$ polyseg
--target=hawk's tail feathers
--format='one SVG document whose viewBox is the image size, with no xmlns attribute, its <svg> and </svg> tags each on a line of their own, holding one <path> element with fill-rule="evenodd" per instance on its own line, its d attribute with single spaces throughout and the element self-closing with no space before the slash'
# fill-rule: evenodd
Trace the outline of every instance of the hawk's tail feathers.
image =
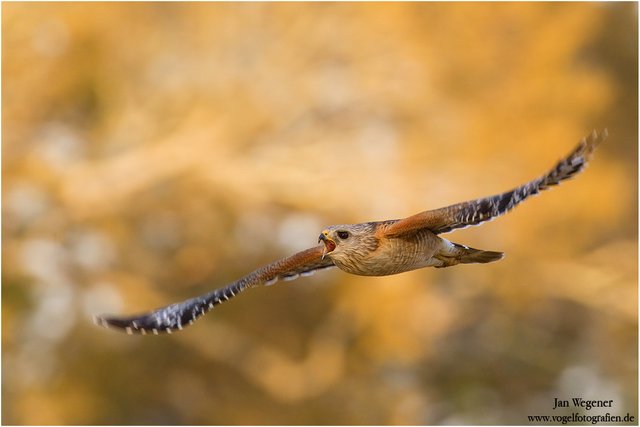
<svg viewBox="0 0 640 427">
<path fill-rule="evenodd" d="M 471 248 L 467 248 L 467 252 L 459 258 L 461 263 L 488 263 L 497 261 L 501 260 L 504 256 L 503 252 L 490 251 L 482 250 Z"/>
<path fill-rule="evenodd" d="M 472 248 L 467 246 L 442 239 L 446 244 L 442 251 L 434 256 L 437 259 L 443 263 L 440 265 L 435 265 L 436 268 L 440 268 L 447 267 L 459 264 L 488 263 L 500 260 L 505 256 L 503 252 L 488 251 Z"/>
</svg>

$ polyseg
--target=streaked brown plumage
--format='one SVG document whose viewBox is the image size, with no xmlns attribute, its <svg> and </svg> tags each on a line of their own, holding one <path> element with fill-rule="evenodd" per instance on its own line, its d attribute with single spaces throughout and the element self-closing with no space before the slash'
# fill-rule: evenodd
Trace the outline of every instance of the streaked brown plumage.
<svg viewBox="0 0 640 427">
<path fill-rule="evenodd" d="M 600 135 L 594 131 L 587 139 L 582 139 L 575 149 L 546 174 L 523 185 L 501 194 L 456 204 L 443 208 L 422 212 L 404 219 L 329 226 L 319 236 L 320 245 L 306 250 L 263 267 L 228 285 L 205 295 L 167 306 L 145 314 L 128 317 L 100 316 L 95 318 L 96 324 L 123 330 L 130 334 L 160 333 L 183 329 L 215 306 L 233 297 L 247 288 L 272 284 L 279 280 L 292 280 L 300 276 L 310 275 L 319 270 L 336 266 L 347 273 L 369 276 L 385 276 L 432 266 L 438 268 L 447 267 L 462 263 L 486 263 L 496 261 L 503 257 L 503 253 L 470 248 L 441 238 L 439 234 L 489 221 L 507 212 L 530 196 L 570 178 L 585 168 L 597 145 L 607 138 L 606 128 Z"/>
</svg>

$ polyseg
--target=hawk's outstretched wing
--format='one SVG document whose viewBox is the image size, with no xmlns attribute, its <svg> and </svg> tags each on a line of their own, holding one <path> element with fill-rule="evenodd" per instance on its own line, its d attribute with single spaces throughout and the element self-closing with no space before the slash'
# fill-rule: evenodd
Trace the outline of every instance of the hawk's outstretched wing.
<svg viewBox="0 0 640 427">
<path fill-rule="evenodd" d="M 546 174 L 521 186 L 501 194 L 475 200 L 460 203 L 434 210 L 422 212 L 404 219 L 385 223 L 384 235 L 389 236 L 396 236 L 426 228 L 437 234 L 444 233 L 457 229 L 479 224 L 493 219 L 507 212 L 529 197 L 572 177 L 584 169 L 596 146 L 605 140 L 608 135 L 606 128 L 600 135 L 595 130 L 587 139 L 583 138 L 577 147 L 568 156 L 557 163 L 555 167 Z"/>
<path fill-rule="evenodd" d="M 318 270 L 333 267 L 335 263 L 328 257 L 323 257 L 324 251 L 324 245 L 305 250 L 289 257 L 274 262 L 257 270 L 222 288 L 213 291 L 207 294 L 161 308 L 145 314 L 126 317 L 111 316 L 109 315 L 97 316 L 94 320 L 96 324 L 109 328 L 115 328 L 125 331 L 129 334 L 143 334 L 150 333 L 157 334 L 166 332 L 170 333 L 174 330 L 180 330 L 191 324 L 199 317 L 209 311 L 216 305 L 228 300 L 246 289 L 261 285 L 271 285 L 280 279 L 285 280 L 293 280 L 300 276 L 308 276 Z"/>
</svg>

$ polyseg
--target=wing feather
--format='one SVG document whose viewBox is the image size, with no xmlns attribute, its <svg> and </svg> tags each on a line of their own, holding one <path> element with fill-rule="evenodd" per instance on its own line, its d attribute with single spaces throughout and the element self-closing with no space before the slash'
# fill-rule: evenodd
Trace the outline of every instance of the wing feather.
<svg viewBox="0 0 640 427">
<path fill-rule="evenodd" d="M 125 317 L 108 315 L 98 316 L 94 319 L 95 323 L 101 326 L 121 330 L 131 334 L 150 334 L 171 333 L 192 324 L 196 319 L 205 314 L 217 305 L 230 299 L 248 288 L 264 285 L 270 285 L 279 280 L 293 280 L 298 277 L 312 274 L 316 271 L 336 266 L 328 257 L 323 257 L 323 244 L 295 254 L 289 257 L 274 262 L 257 270 L 222 288 L 217 289 L 209 293 L 174 304 L 143 314 Z"/>
<path fill-rule="evenodd" d="M 460 203 L 439 209 L 422 212 L 404 219 L 386 222 L 384 233 L 388 236 L 396 236 L 426 228 L 436 234 L 444 233 L 489 221 L 509 211 L 529 197 L 572 177 L 584 169 L 591 157 L 596 147 L 607 138 L 608 134 L 606 128 L 600 135 L 595 130 L 587 139 L 583 138 L 578 145 L 570 154 L 560 161 L 546 174 L 525 184 L 504 193 L 488 197 Z"/>
</svg>

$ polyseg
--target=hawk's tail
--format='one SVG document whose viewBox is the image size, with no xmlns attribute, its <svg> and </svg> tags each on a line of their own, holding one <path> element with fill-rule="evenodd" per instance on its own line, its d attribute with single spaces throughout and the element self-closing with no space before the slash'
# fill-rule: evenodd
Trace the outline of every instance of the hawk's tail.
<svg viewBox="0 0 640 427">
<path fill-rule="evenodd" d="M 464 254 L 459 257 L 460 263 L 488 263 L 500 260 L 504 257 L 504 252 L 489 251 L 466 247 L 466 250 Z"/>
<path fill-rule="evenodd" d="M 433 257 L 440 261 L 441 265 L 435 265 L 436 268 L 440 268 L 447 267 L 459 264 L 488 263 L 500 260 L 505 256 L 503 252 L 488 251 L 472 248 L 467 246 L 442 239 L 445 244 L 444 248 Z"/>
</svg>

